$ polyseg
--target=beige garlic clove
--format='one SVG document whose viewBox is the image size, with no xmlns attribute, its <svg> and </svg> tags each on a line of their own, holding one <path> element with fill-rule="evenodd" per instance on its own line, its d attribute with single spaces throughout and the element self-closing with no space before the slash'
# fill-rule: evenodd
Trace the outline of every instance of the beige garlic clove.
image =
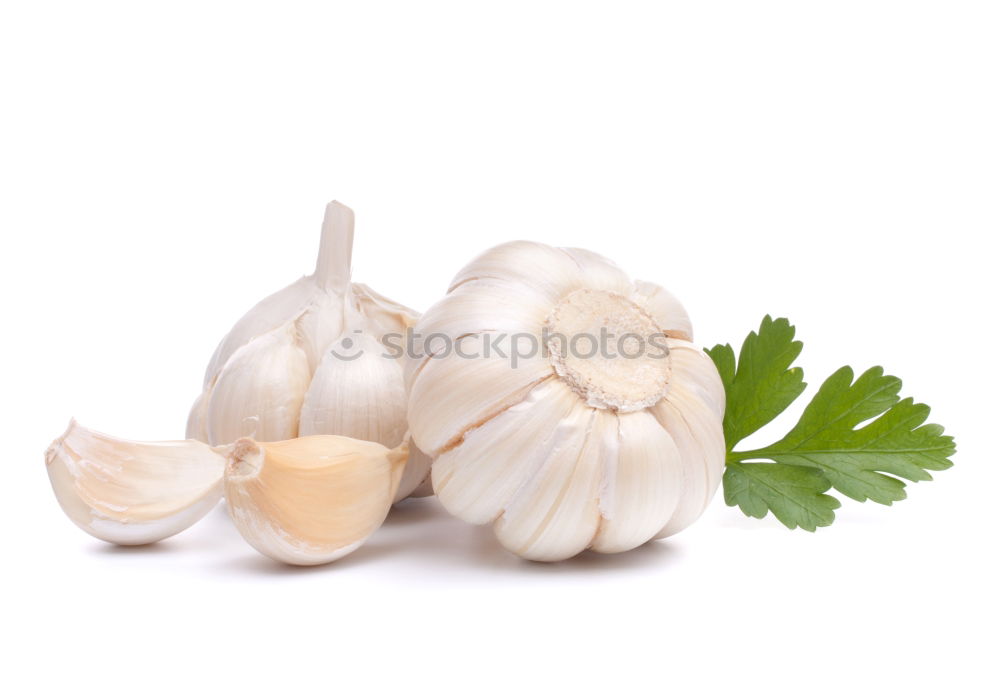
<svg viewBox="0 0 1000 696">
<path fill-rule="evenodd" d="M 408 456 L 409 444 L 390 449 L 378 443 L 331 435 L 315 435 L 281 442 L 260 443 L 248 438 L 238 440 L 227 450 L 224 481 L 225 495 L 230 515 L 244 539 L 265 556 L 293 565 L 316 565 L 331 562 L 357 549 L 384 521 L 398 489 Z"/>
<path fill-rule="evenodd" d="M 90 430 L 72 421 L 67 431 L 50 446 L 46 453 L 46 467 L 57 500 L 70 519 L 86 532 L 102 540 L 121 545 L 138 545 L 156 542 L 183 531 L 207 514 L 221 498 L 224 458 L 207 445 L 197 441 L 136 442 L 113 437 Z"/>
</svg>

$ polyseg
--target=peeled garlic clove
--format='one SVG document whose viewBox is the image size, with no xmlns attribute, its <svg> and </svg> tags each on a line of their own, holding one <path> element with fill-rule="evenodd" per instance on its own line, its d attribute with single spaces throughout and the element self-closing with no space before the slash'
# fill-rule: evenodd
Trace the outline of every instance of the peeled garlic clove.
<svg viewBox="0 0 1000 696">
<path fill-rule="evenodd" d="M 317 565 L 335 560 L 358 548 L 383 522 L 395 496 L 408 454 L 408 447 L 405 443 L 391 450 L 379 444 L 340 436 L 315 435 L 282 442 L 259 443 L 247 438 L 236 441 L 227 452 L 225 470 L 225 495 L 230 514 L 241 535 L 258 551 L 276 560 L 295 565 Z"/>
<path fill-rule="evenodd" d="M 206 412 L 206 430 L 210 444 L 218 445 L 230 443 L 241 437 L 255 437 L 265 440 L 291 439 L 297 436 L 299 411 L 311 378 L 306 355 L 296 342 L 295 324 L 290 323 L 254 339 L 238 350 L 227 363 L 211 391 Z"/>
<path fill-rule="evenodd" d="M 196 441 L 135 442 L 116 438 L 86 429 L 73 421 L 65 433 L 51 444 L 46 453 L 47 471 L 58 501 L 71 520 L 86 532 L 102 540 L 121 545 L 138 545 L 156 542 L 183 531 L 207 514 L 221 497 L 224 458 L 207 445 Z"/>
</svg>

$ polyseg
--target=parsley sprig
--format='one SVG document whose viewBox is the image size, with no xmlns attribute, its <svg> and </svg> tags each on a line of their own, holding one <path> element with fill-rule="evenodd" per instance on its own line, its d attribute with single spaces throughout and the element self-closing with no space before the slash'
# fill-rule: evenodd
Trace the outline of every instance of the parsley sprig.
<svg viewBox="0 0 1000 696">
<path fill-rule="evenodd" d="M 930 471 L 948 469 L 955 451 L 954 440 L 939 425 L 925 424 L 930 407 L 899 396 L 902 380 L 885 374 L 881 367 L 870 368 L 855 379 L 853 370 L 846 366 L 835 371 L 821 386 L 789 433 L 773 444 L 754 450 L 736 451 L 735 446 L 786 410 L 806 389 L 801 368 L 791 366 L 802 350 L 802 342 L 794 340 L 795 330 L 787 319 L 765 316 L 757 332 L 751 332 L 743 342 L 738 359 L 729 343 L 705 350 L 716 364 L 725 387 L 727 402 L 723 425 L 727 449 L 726 468 L 723 480 L 725 502 L 752 517 L 762 518 L 769 512 L 790 529 L 798 527 L 810 531 L 833 523 L 840 501 L 827 493 L 831 488 L 856 501 L 870 500 L 887 505 L 906 497 L 904 479 L 914 481 L 931 480 Z"/>
</svg>

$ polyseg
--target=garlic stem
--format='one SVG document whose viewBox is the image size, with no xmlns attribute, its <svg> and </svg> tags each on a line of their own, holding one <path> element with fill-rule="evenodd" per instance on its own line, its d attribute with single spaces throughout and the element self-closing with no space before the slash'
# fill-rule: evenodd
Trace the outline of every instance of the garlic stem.
<svg viewBox="0 0 1000 696">
<path fill-rule="evenodd" d="M 326 208 L 321 231 L 321 240 L 314 277 L 322 287 L 341 294 L 346 293 L 351 279 L 351 265 L 354 230 L 354 213 L 350 208 L 336 201 L 331 201 Z"/>
</svg>

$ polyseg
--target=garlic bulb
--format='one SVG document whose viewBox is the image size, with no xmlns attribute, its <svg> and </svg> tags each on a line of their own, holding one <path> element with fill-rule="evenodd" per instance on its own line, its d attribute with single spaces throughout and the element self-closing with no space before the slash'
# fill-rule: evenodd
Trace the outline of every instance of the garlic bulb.
<svg viewBox="0 0 1000 696">
<path fill-rule="evenodd" d="M 230 515 L 243 537 L 258 551 L 276 560 L 295 565 L 314 565 L 330 562 L 358 548 L 383 522 L 394 499 L 408 455 L 408 444 L 390 450 L 377 443 L 330 435 L 317 435 L 282 442 L 258 443 L 248 438 L 237 440 L 228 451 L 225 472 L 225 496 Z"/>
<path fill-rule="evenodd" d="M 336 201 L 326 207 L 316 271 L 260 302 L 239 320 L 218 346 L 206 370 L 203 390 L 190 411 L 186 436 L 215 445 L 229 444 L 244 436 L 263 441 L 280 441 L 313 434 L 335 434 L 395 446 L 407 430 L 403 368 L 398 359 L 389 358 L 380 342 L 388 333 L 403 334 L 416 321 L 417 313 L 377 294 L 365 285 L 350 282 L 354 221 L 353 211 Z M 397 494 L 399 500 L 411 494 L 427 476 L 431 460 L 414 447 Z"/>
<path fill-rule="evenodd" d="M 485 252 L 457 274 L 447 295 L 419 320 L 414 334 L 424 337 L 424 358 L 408 367 L 410 429 L 417 445 L 433 457 L 433 490 L 450 513 L 475 524 L 491 523 L 500 542 L 512 552 L 534 560 L 560 560 L 588 549 L 615 553 L 682 530 L 700 515 L 720 483 L 725 453 L 722 425 L 725 395 L 718 372 L 706 354 L 692 343 L 692 326 L 682 305 L 662 287 L 630 279 L 610 261 L 586 250 L 555 248 L 532 242 L 513 242 Z M 619 339 L 614 351 L 590 352 L 606 338 Z"/>
<path fill-rule="evenodd" d="M 71 520 L 88 533 L 102 540 L 121 545 L 140 545 L 158 541 L 182 531 L 202 518 L 221 499 L 224 458 L 207 445 L 196 441 L 154 442 L 135 442 L 116 438 L 86 429 L 73 420 L 65 433 L 50 445 L 45 457 L 48 475 L 59 503 Z"/>
</svg>

